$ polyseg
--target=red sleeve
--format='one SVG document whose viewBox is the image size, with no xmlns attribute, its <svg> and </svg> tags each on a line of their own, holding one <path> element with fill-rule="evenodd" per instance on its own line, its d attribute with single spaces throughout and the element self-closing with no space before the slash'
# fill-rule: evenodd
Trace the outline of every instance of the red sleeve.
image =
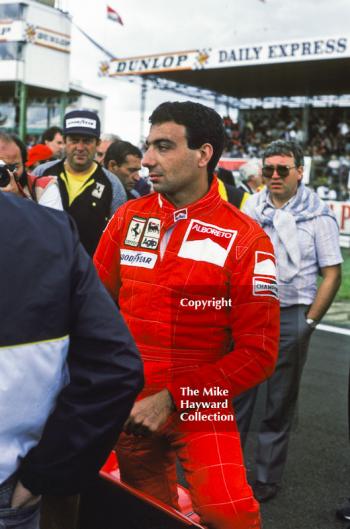
<svg viewBox="0 0 350 529">
<path fill-rule="evenodd" d="M 124 211 L 125 209 L 123 205 L 122 207 L 118 209 L 109 222 L 102 235 L 94 255 L 94 263 L 100 278 L 102 282 L 114 300 L 118 301 L 120 282 L 120 235 L 123 223 Z"/>
<path fill-rule="evenodd" d="M 231 285 L 231 327 L 233 342 L 233 349 L 214 364 L 207 364 L 200 367 L 194 372 L 174 376 L 168 388 L 178 409 L 182 398 L 180 388 L 185 386 L 198 389 L 202 395 L 203 389 L 216 386 L 229 390 L 229 396 L 234 397 L 258 384 L 271 375 L 276 364 L 278 352 L 280 323 L 275 270 L 275 261 L 272 244 L 266 235 L 261 235 L 247 248 L 241 250 L 245 252 L 238 262 L 232 264 Z"/>
</svg>

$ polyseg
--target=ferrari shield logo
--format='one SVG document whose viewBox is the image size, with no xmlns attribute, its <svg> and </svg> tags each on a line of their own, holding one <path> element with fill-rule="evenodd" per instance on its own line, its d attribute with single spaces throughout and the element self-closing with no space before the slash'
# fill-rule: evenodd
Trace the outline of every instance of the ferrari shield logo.
<svg viewBox="0 0 350 529">
<path fill-rule="evenodd" d="M 146 219 L 140 217 L 134 216 L 130 222 L 125 240 L 126 245 L 137 247 L 139 243 L 146 223 Z"/>
</svg>

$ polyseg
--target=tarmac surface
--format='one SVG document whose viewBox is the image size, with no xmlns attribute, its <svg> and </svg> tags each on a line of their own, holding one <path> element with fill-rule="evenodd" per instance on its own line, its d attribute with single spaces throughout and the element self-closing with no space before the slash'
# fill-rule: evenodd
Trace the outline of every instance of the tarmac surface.
<svg viewBox="0 0 350 529">
<path fill-rule="evenodd" d="M 326 315 L 323 321 L 325 323 L 329 323 L 343 327 L 350 328 L 350 301 L 336 301 L 338 302 L 333 302 Z"/>
<path fill-rule="evenodd" d="M 346 497 L 350 497 L 350 450 L 347 408 L 347 399 L 350 351 L 350 332 L 346 335 L 317 329 L 312 337 L 308 358 L 304 371 L 299 399 L 298 411 L 289 446 L 289 455 L 281 490 L 273 500 L 262 505 L 263 529 L 344 529 L 350 527 L 350 522 L 343 522 L 335 519 L 335 509 Z M 254 479 L 253 458 L 255 437 L 253 431 L 248 438 L 246 453 L 249 481 Z M 261 412 L 264 394 L 261 392 L 253 422 L 256 428 Z M 332 323 L 332 318 L 328 317 L 325 323 Z"/>
</svg>

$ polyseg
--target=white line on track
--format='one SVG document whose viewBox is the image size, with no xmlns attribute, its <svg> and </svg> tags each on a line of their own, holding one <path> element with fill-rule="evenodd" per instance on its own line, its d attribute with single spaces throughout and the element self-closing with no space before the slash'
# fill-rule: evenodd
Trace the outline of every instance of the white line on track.
<svg viewBox="0 0 350 529">
<path fill-rule="evenodd" d="M 341 327 L 338 327 L 324 324 L 320 324 L 317 326 L 317 330 L 320 330 L 337 334 L 340 334 L 350 336 L 350 329 L 346 329 Z"/>
</svg>

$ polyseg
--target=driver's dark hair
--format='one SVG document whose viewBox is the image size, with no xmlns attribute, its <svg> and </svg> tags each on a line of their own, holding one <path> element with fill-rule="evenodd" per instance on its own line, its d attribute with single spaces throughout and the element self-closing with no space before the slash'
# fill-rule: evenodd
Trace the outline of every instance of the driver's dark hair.
<svg viewBox="0 0 350 529">
<path fill-rule="evenodd" d="M 216 111 L 201 104 L 188 101 L 184 102 L 166 102 L 161 104 L 154 110 L 149 119 L 152 125 L 168 122 L 172 122 L 184 126 L 186 130 L 187 145 L 191 149 L 197 149 L 205 143 L 211 144 L 213 148 L 213 154 L 207 166 L 208 177 L 210 181 L 222 153 L 225 142 L 225 132 L 222 119 Z"/>
<path fill-rule="evenodd" d="M 264 164 L 266 158 L 279 155 L 286 156 L 293 156 L 294 158 L 296 167 L 304 166 L 304 158 L 303 151 L 301 147 L 297 142 L 281 140 L 277 140 L 272 142 L 268 145 L 263 153 L 262 158 Z"/>
</svg>

